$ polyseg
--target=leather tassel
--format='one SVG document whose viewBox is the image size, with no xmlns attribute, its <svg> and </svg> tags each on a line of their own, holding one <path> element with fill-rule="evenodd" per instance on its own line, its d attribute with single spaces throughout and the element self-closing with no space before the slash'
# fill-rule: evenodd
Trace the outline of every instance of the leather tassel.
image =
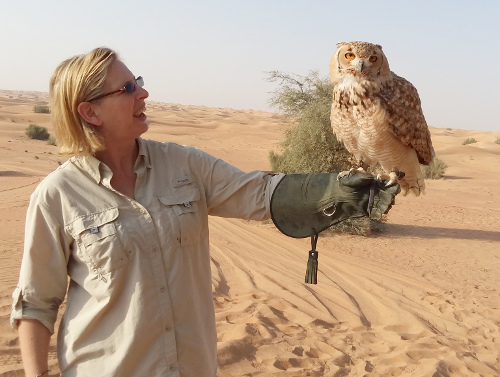
<svg viewBox="0 0 500 377">
<path fill-rule="evenodd" d="M 315 251 L 311 250 L 310 252 L 309 250 L 309 256 L 305 278 L 305 283 L 308 284 L 317 284 L 318 259 L 318 255 L 317 251 Z"/>
<path fill-rule="evenodd" d="M 317 284 L 318 259 L 318 253 L 316 250 L 316 245 L 318 236 L 315 232 L 311 237 L 312 250 L 309 251 L 309 257 L 305 277 L 305 284 Z"/>
</svg>

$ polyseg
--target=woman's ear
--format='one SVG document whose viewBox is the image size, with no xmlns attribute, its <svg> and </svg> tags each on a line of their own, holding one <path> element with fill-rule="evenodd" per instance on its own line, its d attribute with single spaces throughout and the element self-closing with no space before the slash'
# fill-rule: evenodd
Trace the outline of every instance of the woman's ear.
<svg viewBox="0 0 500 377">
<path fill-rule="evenodd" d="M 95 126 L 101 126 L 102 122 L 100 118 L 96 112 L 94 108 L 94 105 L 90 102 L 82 102 L 78 105 L 77 110 L 80 115 L 86 122 L 91 124 Z"/>
</svg>

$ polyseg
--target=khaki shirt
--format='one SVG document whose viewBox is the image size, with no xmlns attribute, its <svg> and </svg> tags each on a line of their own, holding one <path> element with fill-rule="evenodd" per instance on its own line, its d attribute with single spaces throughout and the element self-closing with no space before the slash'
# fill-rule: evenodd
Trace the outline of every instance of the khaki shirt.
<svg viewBox="0 0 500 377">
<path fill-rule="evenodd" d="M 171 376 L 194 377 L 216 376 L 216 354 L 217 342 L 213 302 L 209 246 L 208 215 L 262 220 L 269 216 L 269 203 L 273 186 L 282 178 L 257 171 L 246 173 L 195 148 L 139 139 L 139 155 L 135 165 L 137 177 L 134 200 L 113 189 L 110 183 L 112 171 L 95 157 L 73 157 L 45 178 L 32 195 L 27 215 L 24 253 L 18 286 L 15 290 L 11 323 L 14 328 L 20 318 L 36 318 L 53 333 L 58 308 L 67 294 L 67 305 L 58 334 L 58 357 L 62 376 Z"/>
</svg>

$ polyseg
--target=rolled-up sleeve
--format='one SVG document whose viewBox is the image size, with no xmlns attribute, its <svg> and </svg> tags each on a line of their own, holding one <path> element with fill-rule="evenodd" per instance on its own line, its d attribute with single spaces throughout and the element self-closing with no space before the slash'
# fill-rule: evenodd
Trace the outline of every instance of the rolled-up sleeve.
<svg viewBox="0 0 500 377">
<path fill-rule="evenodd" d="M 41 199 L 39 195 L 33 194 L 27 211 L 25 233 L 24 250 L 20 273 L 19 282 L 13 294 L 13 301 L 10 321 L 12 328 L 17 328 L 20 319 L 37 319 L 53 333 L 59 307 L 64 299 L 67 288 L 67 267 L 68 253 L 63 251 L 68 242 L 65 238 L 61 215 L 58 220 L 58 207 L 50 208 Z"/>
</svg>

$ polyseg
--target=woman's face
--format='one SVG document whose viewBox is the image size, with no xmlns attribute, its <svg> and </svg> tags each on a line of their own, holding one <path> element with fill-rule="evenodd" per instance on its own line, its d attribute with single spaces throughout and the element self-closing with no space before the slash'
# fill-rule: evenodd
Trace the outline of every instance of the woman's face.
<svg viewBox="0 0 500 377">
<path fill-rule="evenodd" d="M 128 93 L 124 91 L 106 96 L 99 100 L 96 104 L 95 110 L 101 121 L 99 129 L 105 140 L 106 144 L 110 142 L 116 143 L 132 141 L 148 130 L 147 116 L 144 114 L 145 108 L 145 100 L 150 94 L 145 90 L 136 84 L 134 93 Z M 135 77 L 122 61 L 117 60 L 110 65 L 104 84 L 103 92 L 106 93 L 114 91 L 124 87 L 127 83 L 131 82 L 135 83 Z"/>
</svg>

